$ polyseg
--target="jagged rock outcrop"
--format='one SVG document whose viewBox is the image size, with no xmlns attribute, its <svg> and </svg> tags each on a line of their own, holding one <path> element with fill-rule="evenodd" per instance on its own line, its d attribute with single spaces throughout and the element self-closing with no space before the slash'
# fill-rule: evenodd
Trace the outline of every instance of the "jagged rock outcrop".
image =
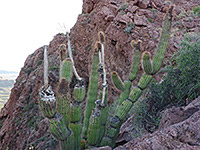
<svg viewBox="0 0 200 150">
<path fill-rule="evenodd" d="M 143 41 L 143 45 L 142 49 L 153 53 L 157 45 L 160 33 L 160 29 L 162 24 L 162 19 L 169 4 L 165 3 L 164 0 L 147 0 L 143 1 L 137 0 L 131 1 L 117 0 L 119 1 L 109 0 L 83 0 L 83 13 L 79 15 L 76 23 L 70 32 L 72 46 L 75 65 L 79 74 L 85 79 L 88 85 L 89 70 L 91 69 L 91 56 L 94 45 L 97 38 L 97 32 L 101 30 L 106 33 L 105 57 L 106 69 L 108 74 L 108 78 L 110 78 L 110 72 L 114 70 L 118 72 L 122 79 L 125 80 L 129 75 L 125 73 L 129 71 L 133 52 L 129 43 L 133 39 L 139 39 Z M 48 127 L 48 123 L 41 113 L 38 106 L 38 90 L 43 84 L 43 48 L 41 47 L 32 54 L 28 56 L 12 90 L 9 100 L 1 111 L 0 116 L 0 149 L 18 150 L 27 149 L 30 147 L 40 150 L 46 149 L 51 150 L 59 149 L 58 143 L 50 134 Z M 50 43 L 48 52 L 49 64 L 49 82 L 55 92 L 58 82 L 59 68 L 58 46 L 61 44 L 65 44 L 67 40 L 65 34 L 57 34 Z M 199 31 L 199 23 L 197 19 L 192 20 L 192 25 L 187 25 L 188 23 L 187 19 L 183 17 L 179 23 L 179 18 L 175 17 L 175 21 L 173 35 L 169 42 L 166 58 L 170 58 L 173 52 L 177 50 L 179 41 L 183 36 L 185 31 Z M 179 0 L 174 0 L 171 2 L 178 5 L 175 11 L 175 16 L 181 13 L 182 9 L 190 9 L 194 6 L 200 5 L 200 1 L 196 0 L 188 1 L 184 0 L 180 2 Z M 119 94 L 113 87 L 111 83 L 109 83 L 109 101 L 112 102 Z"/>
<path fill-rule="evenodd" d="M 151 134 L 147 134 L 139 138 L 134 139 L 122 146 L 115 148 L 115 150 L 129 150 L 133 149 L 142 150 L 158 150 L 162 149 L 163 150 L 172 149 L 191 150 L 195 150 L 200 149 L 200 117 L 200 97 L 198 97 L 198 98 L 185 107 L 171 108 L 164 111 L 163 113 L 159 130 Z"/>
</svg>

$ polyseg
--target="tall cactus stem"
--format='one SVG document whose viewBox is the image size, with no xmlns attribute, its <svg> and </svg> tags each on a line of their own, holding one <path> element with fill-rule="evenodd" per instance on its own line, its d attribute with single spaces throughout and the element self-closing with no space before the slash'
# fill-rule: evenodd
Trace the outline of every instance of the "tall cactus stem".
<svg viewBox="0 0 200 150">
<path fill-rule="evenodd" d="M 61 62 L 67 58 L 68 58 L 68 54 L 69 55 L 65 44 L 61 44 L 60 46 L 59 44 L 59 48 L 60 62 Z"/>
<path fill-rule="evenodd" d="M 65 120 L 65 121 L 67 128 L 69 124 L 70 110 L 70 96 L 68 92 L 69 88 L 69 84 L 65 78 L 62 78 L 59 83 L 57 91 L 57 112 L 63 116 Z"/>
<path fill-rule="evenodd" d="M 173 11 L 174 7 L 175 6 L 171 5 L 170 6 L 164 18 L 164 19 L 161 35 L 158 46 L 155 53 L 152 61 L 153 69 L 152 73 L 154 74 L 159 71 L 160 68 L 162 64 L 167 47 L 171 31 L 172 24 L 173 18 Z"/>
<path fill-rule="evenodd" d="M 136 41 L 136 43 L 133 39 L 131 42 L 131 45 L 134 50 L 133 60 L 132 63 L 131 71 L 129 75 L 129 80 L 132 81 L 137 77 L 137 73 L 139 69 L 140 59 L 141 52 L 140 51 L 142 41 L 140 40 Z"/>
<path fill-rule="evenodd" d="M 71 82 L 72 74 L 72 63 L 70 58 L 67 58 L 61 62 L 60 67 L 60 79 L 61 81 L 64 77 L 66 79 L 69 84 Z"/>
<path fill-rule="evenodd" d="M 91 114 L 90 121 L 88 131 L 87 138 L 89 147 L 90 146 L 95 146 L 97 144 L 99 137 L 100 133 L 101 119 L 100 121 L 101 117 L 101 110 L 100 112 L 99 108 L 95 108 L 93 111 L 92 116 Z"/>
<path fill-rule="evenodd" d="M 99 51 L 97 45 L 95 45 L 95 49 L 93 55 L 92 65 L 92 69 L 90 75 L 90 80 L 88 93 L 88 97 L 87 99 L 85 112 L 84 117 L 84 121 L 82 135 L 84 139 L 87 139 L 87 132 L 89 124 L 89 119 L 93 109 L 95 106 L 95 102 L 97 98 L 98 90 L 98 75 L 99 59 L 98 53 Z"/>
<path fill-rule="evenodd" d="M 129 95 L 132 84 L 132 82 L 128 80 L 129 81 L 125 81 L 124 83 L 124 87 L 125 87 L 123 91 L 121 93 L 119 99 L 118 105 L 122 105 L 120 104 L 127 99 L 128 99 L 128 95 Z"/>
</svg>

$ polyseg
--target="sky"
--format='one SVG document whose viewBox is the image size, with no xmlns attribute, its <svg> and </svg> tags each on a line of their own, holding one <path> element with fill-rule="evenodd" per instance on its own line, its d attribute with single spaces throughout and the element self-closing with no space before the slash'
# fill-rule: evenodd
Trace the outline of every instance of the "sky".
<svg viewBox="0 0 200 150">
<path fill-rule="evenodd" d="M 0 70 L 14 71 L 19 72 L 24 65 L 25 59 L 37 49 L 44 45 L 48 45 L 49 43 L 57 33 L 63 33 L 66 31 L 64 27 L 69 31 L 73 26 L 77 20 L 78 14 L 82 14 L 82 0 L 1 0 L 0 3 Z"/>
</svg>

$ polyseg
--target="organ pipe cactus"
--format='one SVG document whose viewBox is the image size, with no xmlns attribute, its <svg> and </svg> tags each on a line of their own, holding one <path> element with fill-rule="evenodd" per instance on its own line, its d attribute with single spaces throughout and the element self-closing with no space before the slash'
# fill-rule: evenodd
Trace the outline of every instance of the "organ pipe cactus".
<svg viewBox="0 0 200 150">
<path fill-rule="evenodd" d="M 107 145 L 114 147 L 115 145 L 116 140 L 120 130 L 120 128 L 126 117 L 131 108 L 134 104 L 139 98 L 142 94 L 142 92 L 148 85 L 151 81 L 153 77 L 154 74 L 160 69 L 165 53 L 167 47 L 171 29 L 173 17 L 173 10 L 174 6 L 170 6 L 164 18 L 163 28 L 161 34 L 160 40 L 152 61 L 151 60 L 151 56 L 149 52 L 145 51 L 142 55 L 142 67 L 144 72 L 145 72 L 140 79 L 136 87 L 132 88 L 132 90 L 129 89 L 131 89 L 131 85 L 132 83 L 126 88 L 125 83 L 134 82 L 132 81 L 137 77 L 137 73 L 139 69 L 141 50 L 141 46 L 142 42 L 139 40 L 135 42 L 136 41 L 131 41 L 131 46 L 133 47 L 134 51 L 133 61 L 131 70 L 129 76 L 129 80 L 128 82 L 126 81 L 123 83 L 117 73 L 115 72 L 112 73 L 112 79 L 114 84 L 116 88 L 122 91 L 120 97 L 119 103 L 113 116 L 110 120 L 109 125 L 109 131 L 108 129 L 101 143 L 102 146 Z M 126 90 L 126 94 L 124 94 L 125 92 Z"/>
<path fill-rule="evenodd" d="M 78 74 L 74 65 L 69 35 L 67 32 L 67 47 L 65 44 L 61 44 L 59 48 L 60 52 L 60 77 L 56 95 L 56 98 L 48 82 L 48 75 L 47 46 L 44 47 L 44 86 L 42 86 L 39 92 L 40 98 L 39 104 L 43 115 L 49 119 L 49 125 L 51 133 L 59 142 L 62 150 L 78 150 L 82 149 L 108 145 L 109 146 L 114 147 L 121 126 L 130 110 L 134 104 L 139 98 L 144 90 L 152 80 L 154 74 L 159 71 L 165 54 L 170 34 L 172 22 L 174 6 L 170 6 L 169 9 L 164 18 L 163 29 L 157 49 L 152 60 L 150 53 L 146 51 L 142 53 L 141 48 L 142 42 L 141 40 L 131 41 L 131 45 L 134 51 L 133 59 L 128 79 L 124 81 L 120 78 L 118 72 L 112 72 L 111 79 L 115 87 L 121 92 L 116 110 L 112 117 L 107 122 L 108 112 L 108 107 L 107 103 L 108 93 L 105 61 L 104 58 L 104 52 L 106 41 L 104 33 L 101 30 L 98 34 L 98 41 L 95 43 L 92 60 L 92 68 L 90 74 L 89 86 L 86 94 L 86 87 L 85 89 L 84 81 Z M 132 86 L 134 80 L 136 79 L 140 64 L 142 61 L 142 67 L 144 72 L 136 86 Z M 77 82 L 73 90 L 69 89 L 73 74 L 76 78 Z M 84 117 L 82 115 L 82 107 L 81 105 L 85 98 L 86 102 Z"/>
<path fill-rule="evenodd" d="M 68 50 L 65 44 L 61 44 L 59 47 L 60 53 L 60 76 L 56 97 L 48 84 L 48 72 L 47 47 L 44 48 L 44 85 L 39 92 L 40 96 L 40 100 L 39 102 L 41 110 L 45 117 L 49 118 L 50 129 L 51 133 L 56 139 L 60 141 L 60 145 L 63 150 L 69 149 L 74 150 L 81 150 L 81 138 L 86 139 L 89 146 L 95 146 L 100 142 L 104 135 L 107 118 L 108 111 L 107 100 L 107 83 L 105 67 L 104 58 L 104 50 L 105 38 L 103 32 L 99 32 L 99 41 L 96 42 L 92 60 L 93 60 L 90 80 L 88 93 L 87 95 L 86 110 L 84 116 L 84 122 L 82 128 L 82 111 L 81 104 L 85 98 L 86 90 L 84 85 L 84 81 L 78 74 L 75 67 L 72 55 L 70 41 L 69 36 L 67 33 L 68 44 Z M 77 80 L 77 82 L 71 94 L 69 85 L 70 85 L 73 72 Z M 98 97 L 98 78 L 100 75 L 102 78 L 102 87 L 100 91 Z M 99 133 L 101 129 L 103 132 Z"/>
</svg>

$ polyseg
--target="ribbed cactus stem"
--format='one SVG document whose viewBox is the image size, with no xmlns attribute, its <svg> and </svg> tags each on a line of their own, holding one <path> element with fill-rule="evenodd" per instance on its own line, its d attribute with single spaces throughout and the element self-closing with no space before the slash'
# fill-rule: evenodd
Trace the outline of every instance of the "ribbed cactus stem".
<svg viewBox="0 0 200 150">
<path fill-rule="evenodd" d="M 39 104 L 44 116 L 48 118 L 50 118 L 54 117 L 54 115 L 56 111 L 56 100 L 54 94 L 54 92 L 52 91 L 50 86 L 49 85 L 46 89 L 44 86 L 42 86 L 39 92 L 40 98 Z"/>
<path fill-rule="evenodd" d="M 68 45 L 69 56 L 71 60 L 72 64 L 73 71 L 77 79 L 77 80 L 81 81 L 82 79 L 78 74 L 75 67 L 74 62 L 72 55 L 71 43 L 70 40 L 69 33 L 67 33 Z"/>
<path fill-rule="evenodd" d="M 44 86 L 46 90 L 48 86 L 48 56 L 47 51 L 48 47 L 46 44 L 44 47 Z"/>
<path fill-rule="evenodd" d="M 101 112 L 99 108 L 95 108 L 93 111 L 93 112 L 90 118 L 90 123 L 89 125 L 87 137 L 89 147 L 90 146 L 95 146 L 97 143 L 98 142 L 100 133 L 101 122 L 100 118 L 101 120 Z"/>
<path fill-rule="evenodd" d="M 69 84 L 71 82 L 72 74 L 72 63 L 70 58 L 67 58 L 61 62 L 60 67 L 60 79 L 61 81 L 64 77 L 66 79 Z"/>
<path fill-rule="evenodd" d="M 152 68 L 151 55 L 148 51 L 144 51 L 146 52 L 143 52 L 142 57 L 142 65 L 143 71 L 147 74 L 151 74 L 152 70 Z"/>
<path fill-rule="evenodd" d="M 116 89 L 121 90 L 119 91 L 124 91 L 125 87 L 124 84 L 119 76 L 117 72 L 113 71 L 115 72 L 112 72 L 112 81 Z"/>
<path fill-rule="evenodd" d="M 57 91 L 57 112 L 63 116 L 65 120 L 65 121 L 67 128 L 69 124 L 70 112 L 70 101 L 69 88 L 69 84 L 65 78 L 62 78 L 59 83 Z"/>
<path fill-rule="evenodd" d="M 52 134 L 57 140 L 62 141 L 63 141 L 69 137 L 71 133 L 70 129 L 65 125 L 65 121 L 62 115 L 61 115 L 57 113 L 55 114 L 55 118 L 51 118 L 53 119 L 49 120 L 50 124 L 50 130 Z"/>
<path fill-rule="evenodd" d="M 124 87 L 125 87 L 123 91 L 121 93 L 119 99 L 118 105 L 122 105 L 120 104 L 127 99 L 128 99 L 128 95 L 129 95 L 132 84 L 132 82 L 128 80 L 129 81 L 124 81 Z"/>
<path fill-rule="evenodd" d="M 87 139 L 87 134 L 89 123 L 89 119 L 93 109 L 94 109 L 95 105 L 95 102 L 97 98 L 98 90 L 98 74 L 99 60 L 99 56 L 98 52 L 99 52 L 97 45 L 95 45 L 95 49 L 93 55 L 92 65 L 92 69 L 90 75 L 90 80 L 88 93 L 88 97 L 87 99 L 85 112 L 84 117 L 84 121 L 82 135 L 84 139 Z"/>
<path fill-rule="evenodd" d="M 137 77 L 137 73 L 139 69 L 140 59 L 141 52 L 140 51 L 142 41 L 139 40 L 135 42 L 133 39 L 131 42 L 131 45 L 134 50 L 134 52 L 132 64 L 131 71 L 129 75 L 129 80 L 132 81 Z"/>
<path fill-rule="evenodd" d="M 158 46 L 155 53 L 152 61 L 153 69 L 152 73 L 154 74 L 158 71 L 159 71 L 160 68 L 162 64 L 167 47 L 171 31 L 172 24 L 173 18 L 173 11 L 174 7 L 175 6 L 171 5 L 168 10 L 164 18 L 164 19 L 161 35 Z"/>
<path fill-rule="evenodd" d="M 143 75 L 140 79 L 138 83 L 138 87 L 143 90 L 146 88 L 151 81 L 153 77 L 152 75 L 144 74 Z"/>
</svg>

